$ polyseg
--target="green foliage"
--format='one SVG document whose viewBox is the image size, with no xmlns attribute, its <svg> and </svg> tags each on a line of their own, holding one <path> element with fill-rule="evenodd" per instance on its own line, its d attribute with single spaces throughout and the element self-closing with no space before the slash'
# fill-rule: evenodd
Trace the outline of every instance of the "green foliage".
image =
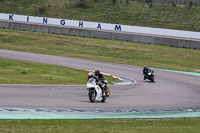
<svg viewBox="0 0 200 133">
<path fill-rule="evenodd" d="M 39 14 L 44 14 L 46 10 L 46 7 L 44 5 L 41 7 L 39 7 Z"/>
<path fill-rule="evenodd" d="M 193 2 L 189 2 L 189 7 L 190 9 L 193 5 Z"/>
<path fill-rule="evenodd" d="M 171 1 L 172 6 L 175 8 L 177 6 L 175 2 L 173 1 Z"/>
<path fill-rule="evenodd" d="M 194 0 L 188 0 L 190 1 L 186 0 L 184 2 L 184 3 L 187 8 L 191 9 L 194 3 Z"/>
<path fill-rule="evenodd" d="M 147 4 L 148 3 L 152 3 L 154 1 L 150 0 L 145 0 Z"/>
<path fill-rule="evenodd" d="M 76 5 L 77 8 L 81 8 L 86 9 L 90 7 L 89 2 L 88 0 L 79 0 L 79 1 Z"/>
<path fill-rule="evenodd" d="M 151 9 L 153 7 L 153 3 L 152 2 L 154 1 L 150 0 L 146 0 L 146 2 Z"/>
<path fill-rule="evenodd" d="M 111 0 L 112 4 L 115 5 L 116 4 L 118 0 Z"/>
<path fill-rule="evenodd" d="M 126 4 L 126 5 L 130 4 L 130 1 L 129 0 L 125 0 Z"/>
</svg>

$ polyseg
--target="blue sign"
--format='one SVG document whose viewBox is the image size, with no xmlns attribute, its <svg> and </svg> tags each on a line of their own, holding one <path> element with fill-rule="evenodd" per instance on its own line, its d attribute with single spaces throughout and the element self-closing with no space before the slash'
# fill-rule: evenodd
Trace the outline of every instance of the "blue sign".
<svg viewBox="0 0 200 133">
<path fill-rule="evenodd" d="M 101 24 L 99 23 L 97 27 L 97 29 L 101 29 Z"/>
<path fill-rule="evenodd" d="M 83 27 L 83 20 L 82 23 L 80 20 L 79 23 L 79 27 Z"/>
<path fill-rule="evenodd" d="M 60 23 L 61 25 L 65 25 L 66 24 L 65 20 L 61 20 Z"/>
<path fill-rule="evenodd" d="M 116 31 L 121 31 L 121 25 L 116 25 L 115 28 Z"/>
<path fill-rule="evenodd" d="M 48 19 L 47 18 L 43 18 L 43 24 L 46 23 L 47 25 L 47 21 Z"/>
<path fill-rule="evenodd" d="M 9 20 L 13 20 L 13 16 L 15 15 L 9 15 Z"/>
</svg>

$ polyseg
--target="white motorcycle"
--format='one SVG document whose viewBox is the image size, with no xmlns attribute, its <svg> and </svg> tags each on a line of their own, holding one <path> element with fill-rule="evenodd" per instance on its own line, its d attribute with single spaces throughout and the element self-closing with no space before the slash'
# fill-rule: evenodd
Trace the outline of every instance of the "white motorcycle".
<svg viewBox="0 0 200 133">
<path fill-rule="evenodd" d="M 88 95 L 91 102 L 99 101 L 104 102 L 106 101 L 106 96 L 101 95 L 104 93 L 102 93 L 102 89 L 100 87 L 97 83 L 96 79 L 94 78 L 90 78 L 87 83 L 87 88 L 89 92 Z"/>
</svg>

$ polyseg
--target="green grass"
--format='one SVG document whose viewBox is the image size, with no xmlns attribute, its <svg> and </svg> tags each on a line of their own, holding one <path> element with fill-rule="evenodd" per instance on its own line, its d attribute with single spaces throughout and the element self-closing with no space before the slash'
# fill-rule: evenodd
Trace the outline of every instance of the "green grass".
<svg viewBox="0 0 200 133">
<path fill-rule="evenodd" d="M 156 120 L 140 120 L 126 119 L 104 120 L 64 120 L 60 119 L 62 120 L 0 120 L 0 132 L 13 133 L 29 132 L 40 133 L 74 133 L 108 133 L 199 133 L 200 127 L 200 120 L 198 119 L 178 119 Z"/>
<path fill-rule="evenodd" d="M 138 43 L 128 42 L 89 38 L 60 35 L 40 33 L 33 32 L 10 30 L 6 29 L 0 29 L 0 48 L 5 49 L 21 51 L 37 53 L 53 55 L 69 57 L 87 59 L 108 62 L 124 64 L 139 66 L 143 66 L 145 64 L 151 67 L 158 68 L 166 69 L 187 71 L 196 72 L 200 72 L 200 50 L 186 49 L 182 48 L 170 47 L 157 45 L 153 45 Z"/>
<path fill-rule="evenodd" d="M 49 84 L 68 85 L 85 85 L 87 81 L 87 76 L 88 72 L 82 70 L 65 67 L 53 65 L 49 65 L 37 63 L 32 63 L 28 62 L 11 60 L 7 59 L 1 59 L 0 57 L 0 84 Z M 110 76 L 105 76 L 105 78 L 110 82 L 114 82 L 119 80 L 115 79 Z"/>
<path fill-rule="evenodd" d="M 183 5 L 178 5 L 174 8 L 172 4 L 153 4 L 153 7 L 149 10 L 151 11 L 150 20 L 150 27 L 168 28 L 173 29 L 186 30 L 187 22 L 187 8 Z M 114 5 L 112 5 L 112 12 L 111 23 L 130 25 L 143 26 L 147 26 L 147 4 L 145 3 L 130 0 L 129 4 L 126 4 L 125 0 L 117 0 L 118 2 Z M 89 8 L 80 8 L 76 5 L 77 8 L 75 10 L 74 19 L 77 20 L 90 21 L 103 22 L 108 23 L 109 21 L 110 8 L 110 4 L 109 0 L 95 0 L 99 2 L 94 2 L 94 0 L 85 0 L 89 2 L 88 3 Z M 40 0 L 40 9 L 39 16 L 46 17 L 61 18 L 72 19 L 73 5 L 73 0 Z M 37 0 L 33 1 L 27 0 L 6 0 L 6 13 L 15 14 L 29 15 L 36 16 L 37 14 Z M 190 13 L 189 30 L 194 31 L 200 31 L 200 6 L 193 6 Z M 0 0 L 0 12 L 3 12 L 3 0 Z M 76 4 L 80 4 L 80 0 L 76 0 Z"/>
</svg>

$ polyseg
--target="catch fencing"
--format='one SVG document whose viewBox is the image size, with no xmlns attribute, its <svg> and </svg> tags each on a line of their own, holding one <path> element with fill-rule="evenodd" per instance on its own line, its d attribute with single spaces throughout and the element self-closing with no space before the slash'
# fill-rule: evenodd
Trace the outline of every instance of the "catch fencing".
<svg viewBox="0 0 200 133">
<path fill-rule="evenodd" d="M 34 16 L 55 18 L 59 18 L 71 20 L 77 20 L 86 21 L 107 23 L 118 24 L 139 26 L 146 27 L 150 27 L 170 29 L 183 30 L 196 31 L 200 32 L 200 0 L 194 0 L 194 3 L 189 13 L 185 5 L 183 5 L 185 0 L 153 0 L 153 5 L 149 9 L 145 0 L 84 0 L 0 0 L 0 13 L 13 14 L 17 14 L 29 16 Z"/>
<path fill-rule="evenodd" d="M 188 0 L 152 0 L 152 3 L 156 3 L 165 4 L 169 4 L 173 3 L 176 4 L 180 4 L 181 5 L 185 3 L 185 1 L 190 1 Z M 194 4 L 200 5 L 200 0 L 194 0 Z M 148 0 L 137 0 L 140 1 L 145 2 Z"/>
</svg>

